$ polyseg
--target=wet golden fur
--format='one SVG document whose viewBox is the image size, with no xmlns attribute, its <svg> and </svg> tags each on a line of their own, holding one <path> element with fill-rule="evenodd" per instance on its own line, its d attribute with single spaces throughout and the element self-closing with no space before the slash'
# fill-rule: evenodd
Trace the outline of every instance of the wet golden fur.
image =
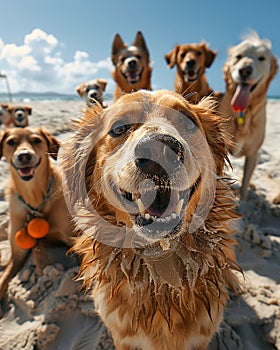
<svg viewBox="0 0 280 350">
<path fill-rule="evenodd" d="M 212 64 L 216 56 L 216 52 L 210 49 L 204 41 L 199 44 L 190 44 L 176 45 L 173 50 L 168 53 L 164 56 L 167 64 L 170 69 L 176 66 L 176 73 L 174 85 L 174 91 L 183 95 L 191 102 L 198 103 L 202 97 L 208 96 L 214 92 L 209 86 L 205 74 L 206 68 L 209 68 Z"/>
<path fill-rule="evenodd" d="M 77 240 L 73 248 L 82 258 L 80 274 L 87 288 L 91 289 L 96 308 L 101 318 L 112 334 L 116 348 L 120 350 L 165 350 L 172 349 L 177 350 L 206 349 L 213 335 L 218 329 L 223 316 L 223 309 L 228 299 L 227 287 L 237 291 L 238 283 L 232 270 L 240 270 L 235 259 L 234 247 L 235 241 L 229 236 L 233 233 L 232 220 L 238 216 L 234 211 L 235 202 L 224 176 L 224 166 L 227 159 L 227 141 L 222 129 L 221 119 L 211 111 L 214 102 L 208 99 L 197 105 L 191 105 L 181 95 L 168 91 L 139 91 L 122 97 L 105 111 L 88 109 L 81 120 L 75 137 L 62 149 L 61 162 L 68 189 L 69 202 L 81 208 L 75 214 L 76 224 L 85 232 Z M 172 231 L 171 236 L 163 231 L 147 236 L 134 229 L 135 225 L 133 217 L 127 212 L 117 208 L 113 193 L 105 194 L 103 190 L 110 179 L 109 188 L 126 178 L 122 185 L 127 189 L 137 184 L 137 177 L 131 169 L 134 164 L 121 165 L 129 146 L 144 138 L 152 132 L 162 135 L 168 133 L 186 145 L 180 135 L 186 123 L 191 120 L 195 123 L 194 133 L 201 133 L 206 139 L 206 147 L 213 157 L 214 189 L 214 197 L 204 221 L 191 228 L 192 221 L 200 202 L 208 194 L 202 193 L 208 179 L 187 166 L 185 170 L 192 174 L 190 180 L 193 190 L 191 197 L 183 213 L 182 225 L 178 231 Z M 122 137 L 112 137 L 115 123 L 125 118 L 130 118 L 137 110 L 135 124 L 130 124 L 130 128 Z M 206 173 L 211 160 L 206 154 L 197 154 Z M 173 184 L 171 180 L 168 186 L 185 186 L 185 179 Z M 184 162 L 196 167 L 189 156 Z M 198 175 L 202 177 L 202 181 L 193 183 Z M 190 145 L 193 153 L 199 144 Z M 85 178 L 85 190 L 81 185 Z M 161 107 L 166 112 L 161 114 Z M 166 186 L 163 182 L 158 186 Z M 88 195 L 89 201 L 85 200 Z"/>
<path fill-rule="evenodd" d="M 136 35 L 135 39 L 132 45 L 128 46 L 123 41 L 119 34 L 115 35 L 112 46 L 112 53 L 111 57 L 114 68 L 112 72 L 112 76 L 116 84 L 114 95 L 114 100 L 116 100 L 125 93 L 128 93 L 142 89 L 146 89 L 151 90 L 151 77 L 152 69 L 150 65 L 150 58 L 149 51 L 142 33 L 139 31 Z M 129 81 L 131 74 L 133 74 L 134 81 Z"/>
<path fill-rule="evenodd" d="M 256 166 L 258 159 L 258 152 L 263 143 L 265 135 L 267 93 L 270 83 L 275 76 L 278 70 L 278 65 L 276 57 L 271 53 L 271 43 L 267 40 L 260 39 L 256 33 L 251 33 L 239 44 L 231 48 L 229 52 L 228 58 L 224 65 L 224 77 L 226 85 L 226 91 L 221 100 L 219 111 L 222 115 L 231 116 L 228 122 L 227 128 L 233 140 L 230 150 L 233 155 L 237 157 L 245 156 L 242 184 L 240 191 L 240 198 L 246 201 L 248 194 L 248 189 L 250 180 Z M 231 106 L 231 103 L 237 87 L 240 82 L 240 77 L 238 77 L 238 73 L 242 68 L 246 69 L 249 66 L 253 71 L 243 83 L 248 83 L 253 87 L 250 93 L 249 104 L 247 108 L 243 111 L 243 118 L 244 122 L 241 126 L 238 122 L 239 113 L 234 111 Z"/>
<path fill-rule="evenodd" d="M 8 231 L 8 235 L 11 246 L 11 256 L 0 278 L 0 300 L 3 298 L 10 280 L 22 267 L 30 250 L 22 249 L 15 243 L 15 235 L 17 231 L 25 227 L 29 211 L 20 200 L 19 195 L 31 207 L 36 208 L 41 204 L 46 196 L 49 179 L 52 178 L 52 183 L 49 197 L 43 207 L 40 211 L 47 220 L 50 226 L 50 230 L 46 237 L 38 241 L 41 245 L 48 244 L 53 245 L 60 241 L 70 246 L 70 237 L 73 233 L 73 226 L 63 196 L 61 184 L 61 173 L 50 161 L 50 156 L 56 160 L 57 154 L 60 144 L 58 140 L 43 129 L 33 129 L 28 128 L 14 128 L 8 129 L 1 134 L 0 141 L 0 157 L 4 156 L 9 166 L 10 174 L 10 178 L 6 190 L 6 197 L 9 204 L 9 213 L 10 219 Z M 21 166 L 33 168 L 33 174 L 29 171 L 29 180 L 23 179 L 26 174 L 17 169 Z M 45 265 L 43 250 L 39 250 L 39 258 L 41 266 Z M 18 156 L 27 157 L 21 165 Z"/>
</svg>

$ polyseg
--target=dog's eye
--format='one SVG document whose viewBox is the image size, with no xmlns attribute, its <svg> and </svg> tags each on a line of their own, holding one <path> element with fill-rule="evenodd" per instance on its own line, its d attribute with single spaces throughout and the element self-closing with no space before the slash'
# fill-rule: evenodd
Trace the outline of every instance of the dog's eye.
<svg viewBox="0 0 280 350">
<path fill-rule="evenodd" d="M 236 60 L 240 60 L 242 57 L 242 55 L 240 54 L 236 56 Z"/>
<path fill-rule="evenodd" d="M 42 140 L 40 138 L 36 137 L 34 137 L 31 142 L 34 144 L 38 144 L 42 142 Z"/>
<path fill-rule="evenodd" d="M 197 56 L 201 56 L 202 54 L 202 52 L 201 51 L 197 51 L 196 54 Z"/>
<path fill-rule="evenodd" d="M 182 60 L 185 56 L 186 54 L 184 51 L 183 54 L 182 52 L 180 56 L 181 58 Z"/>
<path fill-rule="evenodd" d="M 117 124 L 113 126 L 110 132 L 109 131 L 110 136 L 115 137 L 121 136 L 122 135 L 126 133 L 131 127 L 131 125 L 127 124 Z"/>
<path fill-rule="evenodd" d="M 266 58 L 263 56 L 259 56 L 258 59 L 260 61 L 265 61 Z"/>
<path fill-rule="evenodd" d="M 7 145 L 11 146 L 15 146 L 17 142 L 16 141 L 15 139 L 10 139 L 7 141 Z"/>
</svg>

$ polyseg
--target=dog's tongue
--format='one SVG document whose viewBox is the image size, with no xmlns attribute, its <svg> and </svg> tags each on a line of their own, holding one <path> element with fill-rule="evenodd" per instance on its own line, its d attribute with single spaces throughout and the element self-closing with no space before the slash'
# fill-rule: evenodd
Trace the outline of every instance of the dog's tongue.
<svg viewBox="0 0 280 350">
<path fill-rule="evenodd" d="M 249 99 L 251 86 L 247 84 L 239 84 L 231 101 L 231 105 L 234 110 L 237 111 L 242 111 L 248 107 L 249 103 Z"/>
</svg>

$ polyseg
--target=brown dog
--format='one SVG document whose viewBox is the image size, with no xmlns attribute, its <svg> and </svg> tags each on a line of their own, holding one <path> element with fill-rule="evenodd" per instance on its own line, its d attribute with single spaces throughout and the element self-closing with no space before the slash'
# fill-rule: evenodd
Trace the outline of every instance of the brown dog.
<svg viewBox="0 0 280 350">
<path fill-rule="evenodd" d="M 5 127 L 11 128 L 16 127 L 25 127 L 29 125 L 29 116 L 30 116 L 32 112 L 32 108 L 30 106 L 24 105 L 14 105 L 2 104 L 1 106 L 0 115 L 0 119 L 2 123 Z"/>
<path fill-rule="evenodd" d="M 90 106 L 95 105 L 93 104 L 98 103 L 103 107 L 105 107 L 103 100 L 103 94 L 106 88 L 107 82 L 106 80 L 102 79 L 94 79 L 94 80 L 83 82 L 77 86 L 76 90 L 80 97 L 81 97 L 85 99 L 87 105 Z"/>
<path fill-rule="evenodd" d="M 4 156 L 9 164 L 10 172 L 10 180 L 6 192 L 7 199 L 9 202 L 9 211 L 10 219 L 8 231 L 8 235 L 11 245 L 11 256 L 5 269 L 0 278 L 0 300 L 2 299 L 7 289 L 9 281 L 22 267 L 28 254 L 29 249 L 20 248 L 16 242 L 15 234 L 26 226 L 28 221 L 33 217 L 39 217 L 43 216 L 49 223 L 49 232 L 44 238 L 37 240 L 42 244 L 54 244 L 59 241 L 68 244 L 73 231 L 69 214 L 64 199 L 61 186 L 61 175 L 59 171 L 50 161 L 49 155 L 56 160 L 59 147 L 59 141 L 42 129 L 18 128 L 13 128 L 7 130 L 2 133 L 0 143 L 0 157 Z M 45 261 L 41 261 L 41 265 L 44 265 Z"/>
<path fill-rule="evenodd" d="M 85 112 L 76 134 L 62 151 L 61 163 L 70 204 L 78 210 L 72 213 L 78 225 L 84 232 L 77 240 L 74 250 L 82 256 L 81 275 L 87 287 L 91 287 L 97 311 L 112 334 L 117 350 L 140 349 L 161 350 L 205 349 L 222 320 L 223 309 L 228 298 L 227 288 L 237 289 L 238 282 L 232 270 L 239 269 L 235 261 L 231 222 L 237 215 L 234 210 L 235 204 L 230 189 L 223 178 L 225 161 L 227 157 L 226 138 L 221 129 L 223 120 L 212 112 L 212 102 L 210 98 L 197 105 L 190 104 L 181 95 L 167 91 L 140 91 L 120 97 L 113 105 L 99 113 L 89 109 Z"/>
<path fill-rule="evenodd" d="M 224 74 L 226 85 L 226 91 L 221 101 L 219 109 L 222 115 L 232 116 L 228 124 L 228 129 L 233 138 L 233 143 L 231 148 L 231 152 L 234 156 L 239 157 L 245 156 L 245 162 L 242 183 L 240 191 L 240 199 L 247 200 L 249 182 L 256 166 L 258 159 L 258 152 L 264 140 L 265 135 L 267 92 L 271 81 L 277 72 L 278 66 L 276 58 L 272 55 L 271 48 L 271 43 L 267 40 L 261 40 L 257 34 L 253 33 L 240 43 L 229 50 L 229 56 L 224 66 Z"/>
<path fill-rule="evenodd" d="M 199 44 L 190 44 L 176 45 L 173 50 L 168 53 L 164 56 L 169 68 L 176 66 L 177 69 L 174 86 L 174 91 L 186 96 L 189 101 L 196 103 L 201 100 L 202 97 L 210 95 L 213 91 L 209 86 L 205 74 L 206 68 L 209 68 L 212 64 L 216 56 L 216 52 L 210 49 L 204 41 Z"/>
<path fill-rule="evenodd" d="M 112 62 L 115 67 L 114 71 L 112 72 L 112 76 L 117 85 L 114 94 L 114 100 L 118 99 L 121 95 L 142 89 L 151 90 L 151 75 L 152 69 L 150 66 L 150 59 L 149 52 L 142 34 L 139 30 L 131 47 L 124 44 L 124 43 L 119 34 L 116 34 L 112 45 Z"/>
</svg>

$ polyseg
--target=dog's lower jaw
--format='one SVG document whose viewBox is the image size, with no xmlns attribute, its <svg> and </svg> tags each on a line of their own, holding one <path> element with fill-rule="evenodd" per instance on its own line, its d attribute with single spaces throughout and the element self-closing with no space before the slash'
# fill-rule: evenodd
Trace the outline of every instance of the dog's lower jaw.
<svg viewBox="0 0 280 350">
<path fill-rule="evenodd" d="M 134 85 L 138 84 L 141 80 L 144 69 L 140 70 L 142 71 L 130 71 L 122 72 L 123 77 L 127 82 L 129 84 Z"/>
<path fill-rule="evenodd" d="M 201 68 L 196 71 L 193 71 L 193 72 L 191 75 L 187 69 L 187 71 L 183 71 L 183 76 L 185 83 L 190 83 L 194 82 L 199 79 L 201 70 Z"/>
</svg>

